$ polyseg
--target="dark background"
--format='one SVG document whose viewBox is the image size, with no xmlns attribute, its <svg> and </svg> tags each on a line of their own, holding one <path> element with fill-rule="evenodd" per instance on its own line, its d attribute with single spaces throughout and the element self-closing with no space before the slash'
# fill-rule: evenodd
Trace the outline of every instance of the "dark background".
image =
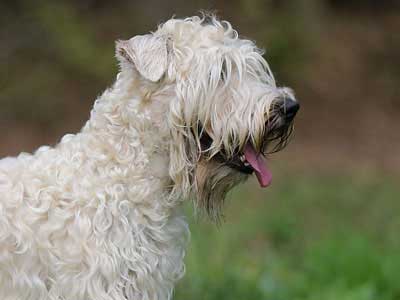
<svg viewBox="0 0 400 300">
<path fill-rule="evenodd" d="M 55 144 L 66 132 L 77 132 L 87 119 L 95 97 L 114 81 L 117 71 L 114 55 L 114 41 L 155 30 L 157 25 L 173 16 L 182 17 L 198 14 L 200 9 L 214 11 L 223 19 L 230 21 L 243 37 L 256 40 L 259 47 L 266 49 L 266 56 L 279 85 L 292 86 L 302 106 L 297 118 L 294 137 L 289 147 L 271 158 L 271 167 L 275 173 L 274 185 L 266 192 L 260 191 L 254 181 L 234 191 L 229 200 L 225 223 L 216 228 L 205 220 L 192 221 L 193 239 L 187 260 L 188 275 L 178 287 L 176 298 L 181 299 L 370 299 L 400 299 L 399 213 L 400 137 L 400 1 L 391 0 L 301 0 L 137 1 L 76 0 L 72 1 L 0 1 L 0 9 L 0 156 L 15 155 L 22 151 L 32 151 L 41 144 Z"/>
</svg>

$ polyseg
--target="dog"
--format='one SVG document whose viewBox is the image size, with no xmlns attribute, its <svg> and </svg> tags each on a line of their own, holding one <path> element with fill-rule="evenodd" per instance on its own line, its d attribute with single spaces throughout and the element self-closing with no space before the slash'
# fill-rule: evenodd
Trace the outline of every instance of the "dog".
<svg viewBox="0 0 400 300">
<path fill-rule="evenodd" d="M 266 188 L 271 182 L 271 174 L 266 163 L 265 156 L 284 147 L 287 143 L 299 105 L 291 89 L 277 87 L 272 73 L 260 49 L 252 41 L 240 38 L 229 22 L 221 21 L 211 14 L 181 19 L 171 19 L 160 25 L 155 32 L 116 42 L 116 56 L 121 67 L 115 83 L 96 100 L 89 119 L 79 133 L 65 135 L 57 145 L 40 147 L 34 154 L 22 153 L 18 156 L 5 158 L 0 161 L 0 299 L 5 300 L 104 300 L 171 299 L 174 285 L 184 274 L 184 256 L 189 234 L 188 224 L 181 210 L 183 201 L 192 200 L 195 207 L 209 215 L 212 220 L 219 221 L 225 196 L 231 188 L 255 174 L 261 186 Z"/>
</svg>

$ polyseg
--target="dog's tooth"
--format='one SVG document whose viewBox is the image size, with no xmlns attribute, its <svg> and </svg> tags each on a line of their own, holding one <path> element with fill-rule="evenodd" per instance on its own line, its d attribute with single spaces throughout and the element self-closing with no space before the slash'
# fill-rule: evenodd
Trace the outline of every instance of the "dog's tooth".
<svg viewBox="0 0 400 300">
<path fill-rule="evenodd" d="M 246 161 L 245 163 L 244 161 L 244 166 L 248 167 L 249 166 L 251 165 Z"/>
<path fill-rule="evenodd" d="M 245 155 L 243 154 L 240 156 L 240 160 L 243 162 L 245 162 Z"/>
</svg>

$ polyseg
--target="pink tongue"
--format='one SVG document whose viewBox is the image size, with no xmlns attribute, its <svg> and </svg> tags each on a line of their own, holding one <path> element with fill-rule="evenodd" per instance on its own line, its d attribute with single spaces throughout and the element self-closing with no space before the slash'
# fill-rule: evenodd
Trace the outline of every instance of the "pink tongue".
<svg viewBox="0 0 400 300">
<path fill-rule="evenodd" d="M 272 175 L 270 171 L 268 169 L 266 165 L 266 162 L 264 158 L 261 154 L 257 153 L 256 151 L 250 142 L 248 142 L 245 147 L 244 152 L 245 158 L 247 162 L 251 165 L 255 172 L 261 187 L 265 187 L 269 186 L 272 180 Z"/>
</svg>

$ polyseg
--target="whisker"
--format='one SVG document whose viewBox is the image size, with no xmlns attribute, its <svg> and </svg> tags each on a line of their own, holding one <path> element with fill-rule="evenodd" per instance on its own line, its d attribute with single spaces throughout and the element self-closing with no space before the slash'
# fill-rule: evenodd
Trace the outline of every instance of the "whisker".
<svg viewBox="0 0 400 300">
<path fill-rule="evenodd" d="M 268 132 L 266 137 L 263 142 L 263 154 L 266 155 L 278 152 L 285 148 L 289 141 L 293 131 L 293 123 L 290 123 L 277 129 L 273 129 Z M 275 117 L 272 121 L 275 125 L 277 122 Z M 271 127 L 269 128 L 271 128 L 275 127 L 270 125 Z M 270 150 L 267 149 L 270 148 Z"/>
</svg>

